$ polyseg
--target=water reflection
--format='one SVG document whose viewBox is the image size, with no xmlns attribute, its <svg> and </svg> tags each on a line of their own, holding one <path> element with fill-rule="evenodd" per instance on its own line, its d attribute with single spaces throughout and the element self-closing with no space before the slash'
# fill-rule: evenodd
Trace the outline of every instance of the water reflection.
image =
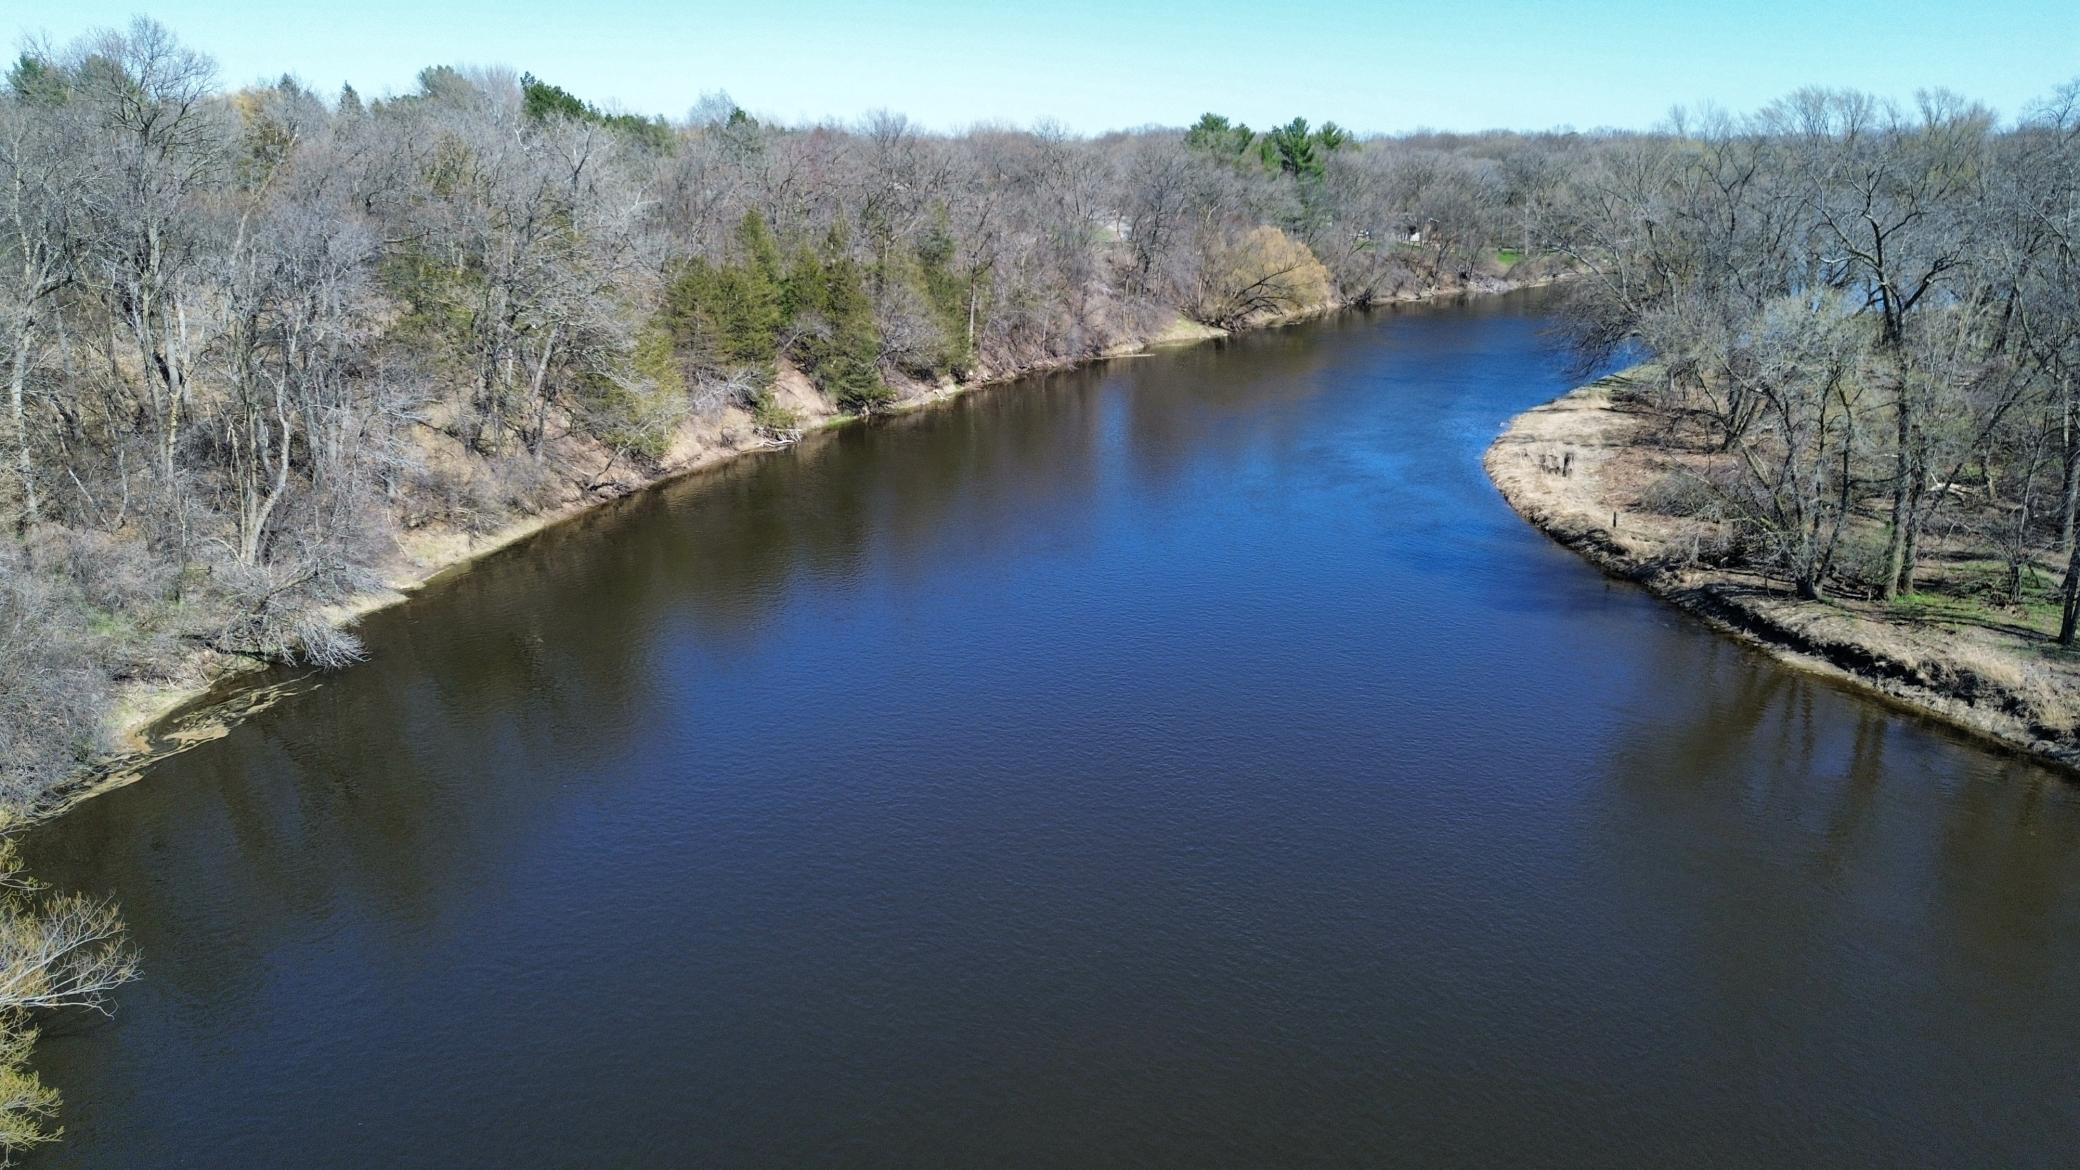
<svg viewBox="0 0 2080 1170">
<path fill-rule="evenodd" d="M 587 1166 L 950 1164 L 1784 1164 L 2054 1160 L 2073 1123 L 2078 806 L 2069 785 L 1778 667 L 1600 579 L 1507 514 L 1478 471 L 1477 454 L 1503 417 L 1560 389 L 1533 298 L 1342 320 L 1056 376 L 746 460 L 560 527 L 367 623 L 374 660 L 87 804 L 28 843 L 39 874 L 122 900 L 150 964 L 114 1024 L 54 1036 L 41 1063 L 69 1097 L 68 1138 L 46 1165 Z"/>
<path fill-rule="evenodd" d="M 1745 648 L 1725 643 L 1684 655 L 1697 685 L 1652 695 L 1653 718 L 1633 721 L 1611 751 L 1594 848 L 1617 864 L 1610 882 L 1617 896 L 1648 900 L 1607 926 L 1637 956 L 1681 963 L 1681 976 L 1650 981 L 1658 1001 L 1642 1008 L 1681 1022 L 1655 1041 L 1676 1099 L 1709 1099 L 1719 1084 L 1753 1127 L 1757 1156 L 1774 1161 L 1854 1159 L 1880 1149 L 1938 1164 L 2045 1164 L 2044 1134 L 2079 1122 L 2070 1045 L 2075 930 L 2080 930 L 2080 816 L 2070 780 L 1936 732 L 1874 703 L 1849 702 L 1836 688 L 1781 668 Z M 1826 1101 L 1824 1133 L 1813 1133 L 1812 1100 Z"/>
</svg>

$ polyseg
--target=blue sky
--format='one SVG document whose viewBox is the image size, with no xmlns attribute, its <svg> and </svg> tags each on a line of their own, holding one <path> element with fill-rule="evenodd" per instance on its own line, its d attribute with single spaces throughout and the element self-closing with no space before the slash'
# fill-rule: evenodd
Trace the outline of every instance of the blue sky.
<svg viewBox="0 0 2080 1170">
<path fill-rule="evenodd" d="M 373 0 L 341 5 L 168 0 L 144 8 L 118 0 L 0 1 L 0 34 L 45 34 L 60 42 L 143 11 L 217 59 L 223 81 L 236 85 L 290 72 L 328 93 L 349 80 L 366 96 L 406 90 L 427 63 L 504 64 L 532 71 L 600 104 L 679 117 L 707 90 L 725 89 L 748 110 L 793 122 L 848 118 L 884 107 L 936 128 L 1053 118 L 1077 131 L 1187 122 L 1213 109 L 1260 126 L 1298 114 L 1365 130 L 1650 126 L 1677 103 L 1749 110 L 1806 83 L 1850 86 L 1904 99 L 1923 86 L 1949 86 L 2011 115 L 2080 73 L 2080 0 L 2016 0 L 1795 3 L 1788 0 L 1717 0 L 1713 4 L 1531 0 L 1362 3 L 1114 0 L 883 3 L 807 0 L 640 2 L 636 0 Z"/>
</svg>

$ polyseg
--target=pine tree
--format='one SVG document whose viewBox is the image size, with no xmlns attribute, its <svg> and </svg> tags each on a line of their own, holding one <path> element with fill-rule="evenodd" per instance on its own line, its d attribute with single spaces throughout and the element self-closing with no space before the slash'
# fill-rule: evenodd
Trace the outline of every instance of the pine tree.
<svg viewBox="0 0 2080 1170">
<path fill-rule="evenodd" d="M 810 315 L 820 313 L 825 299 L 825 279 L 821 257 L 806 244 L 797 248 L 782 285 L 782 316 L 789 323 L 798 323 Z"/>
<path fill-rule="evenodd" d="M 1323 167 L 1317 148 L 1320 144 L 1305 119 L 1297 117 L 1285 126 L 1274 129 L 1265 135 L 1260 148 L 1265 165 L 1300 178 L 1314 178 L 1322 175 Z"/>
<path fill-rule="evenodd" d="M 754 211 L 741 222 L 736 237 L 737 256 L 719 267 L 699 257 L 686 263 L 668 286 L 663 314 L 676 341 L 717 365 L 751 371 L 763 380 L 771 377 L 780 337 L 789 315 L 780 269 L 779 250 L 762 220 Z"/>
<path fill-rule="evenodd" d="M 681 264 L 668 285 L 665 293 L 662 315 L 676 342 L 709 357 L 719 356 L 719 343 L 711 312 L 718 295 L 720 282 L 715 268 L 703 258 L 697 257 Z"/>
<path fill-rule="evenodd" d="M 777 346 L 786 321 L 779 249 L 763 219 L 757 211 L 747 212 L 736 232 L 737 257 L 730 267 L 725 348 L 732 360 L 748 365 L 770 365 L 777 355 Z"/>
<path fill-rule="evenodd" d="M 1230 122 L 1226 117 L 1209 112 L 1205 114 L 1186 132 L 1185 143 L 1189 148 L 1200 150 L 1225 159 L 1234 159 L 1243 155 L 1256 137 L 1246 124 Z"/>
<path fill-rule="evenodd" d="M 866 413 L 893 396 L 878 372 L 880 340 L 870 299 L 857 263 L 842 253 L 826 265 L 824 313 L 830 334 L 818 375 L 824 388 L 841 408 Z"/>
<path fill-rule="evenodd" d="M 916 259 L 922 287 L 943 337 L 940 360 L 941 368 L 959 377 L 973 368 L 974 356 L 968 317 L 971 290 L 954 268 L 956 244 L 943 204 L 918 242 Z"/>
<path fill-rule="evenodd" d="M 798 248 L 784 285 L 783 304 L 786 317 L 800 328 L 791 354 L 840 408 L 866 413 L 893 396 L 879 374 L 880 336 L 862 271 L 849 254 L 843 229 L 834 226 L 821 254 L 806 247 Z"/>
</svg>

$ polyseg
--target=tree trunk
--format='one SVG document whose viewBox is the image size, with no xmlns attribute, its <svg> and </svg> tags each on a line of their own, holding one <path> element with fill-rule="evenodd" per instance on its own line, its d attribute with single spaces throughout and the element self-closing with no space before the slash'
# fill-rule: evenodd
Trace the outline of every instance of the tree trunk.
<svg viewBox="0 0 2080 1170">
<path fill-rule="evenodd" d="M 1914 469 L 1912 454 L 1912 432 L 1913 416 L 1906 389 L 1903 384 L 1899 389 L 1895 413 L 1897 444 L 1890 525 L 1881 580 L 1881 599 L 1889 601 L 1897 596 L 1908 553 L 1908 540 L 1912 514 L 1912 484 Z"/>
<path fill-rule="evenodd" d="M 976 350 L 975 339 L 979 301 L 979 285 L 971 273 L 969 302 L 968 307 L 966 333 L 966 361 L 972 366 L 976 361 Z"/>
<path fill-rule="evenodd" d="M 291 462 L 292 424 L 284 403 L 277 399 L 277 418 L 280 430 L 277 448 L 274 453 L 274 474 L 272 482 L 256 513 L 248 535 L 248 545 L 245 551 L 246 564 L 259 564 L 265 530 L 274 510 L 286 491 Z"/>
<path fill-rule="evenodd" d="M 2075 645 L 2076 634 L 2080 634 L 2080 544 L 2075 544 L 2070 555 L 2063 588 L 2063 608 L 2059 639 L 2061 645 L 2071 647 Z"/>
<path fill-rule="evenodd" d="M 2061 502 L 2061 522 L 2055 549 L 2064 550 L 2074 547 L 2076 536 L 2076 520 L 2080 520 L 2080 418 L 2076 418 L 2076 386 L 2069 375 L 2064 388 L 2062 426 L 2063 476 Z"/>
<path fill-rule="evenodd" d="M 10 379 L 10 408 L 16 446 L 16 460 L 23 496 L 23 511 L 17 528 L 24 531 L 40 519 L 24 402 L 29 346 L 31 335 L 30 327 L 26 323 L 18 330 Z"/>
<path fill-rule="evenodd" d="M 533 417 L 530 426 L 530 434 L 526 436 L 525 444 L 531 456 L 536 460 L 540 460 L 545 439 L 549 405 L 546 389 L 547 375 L 555 348 L 560 325 L 551 325 L 541 353 L 530 379 L 530 405 Z"/>
<path fill-rule="evenodd" d="M 175 302 L 176 327 L 173 335 L 167 338 L 163 358 L 163 371 L 167 392 L 164 407 L 162 431 L 162 474 L 170 492 L 175 484 L 177 439 L 182 421 L 182 408 L 186 392 L 185 362 L 188 340 L 188 327 L 184 304 L 177 298 Z"/>
<path fill-rule="evenodd" d="M 1913 478 L 1909 492 L 1904 534 L 1895 589 L 1895 593 L 1911 593 L 1915 587 L 1918 563 L 1919 541 L 1927 518 L 1922 506 L 1926 497 L 1925 472 L 1917 460 L 1913 467 Z"/>
</svg>

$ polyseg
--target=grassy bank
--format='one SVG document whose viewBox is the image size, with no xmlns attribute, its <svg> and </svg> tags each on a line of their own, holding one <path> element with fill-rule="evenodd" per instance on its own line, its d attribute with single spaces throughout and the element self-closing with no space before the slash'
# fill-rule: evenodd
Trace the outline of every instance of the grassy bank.
<svg viewBox="0 0 2080 1170">
<path fill-rule="evenodd" d="M 1962 558 L 1940 563 L 1919 592 L 1890 603 L 1846 597 L 1802 601 L 1788 583 L 1761 571 L 1717 563 L 1706 551 L 1727 544 L 1727 522 L 1672 503 L 1665 485 L 1676 479 L 1699 480 L 1713 455 L 1707 445 L 1682 441 L 1680 429 L 1632 391 L 1636 375 L 1621 372 L 1513 418 L 1485 454 L 1485 468 L 1507 502 L 1535 526 L 1613 575 L 1639 582 L 1653 593 L 1794 665 L 1833 678 L 2007 747 L 2080 769 L 2080 657 L 2052 643 L 2038 603 L 1993 604 L 1974 586 L 1975 566 Z"/>
</svg>

